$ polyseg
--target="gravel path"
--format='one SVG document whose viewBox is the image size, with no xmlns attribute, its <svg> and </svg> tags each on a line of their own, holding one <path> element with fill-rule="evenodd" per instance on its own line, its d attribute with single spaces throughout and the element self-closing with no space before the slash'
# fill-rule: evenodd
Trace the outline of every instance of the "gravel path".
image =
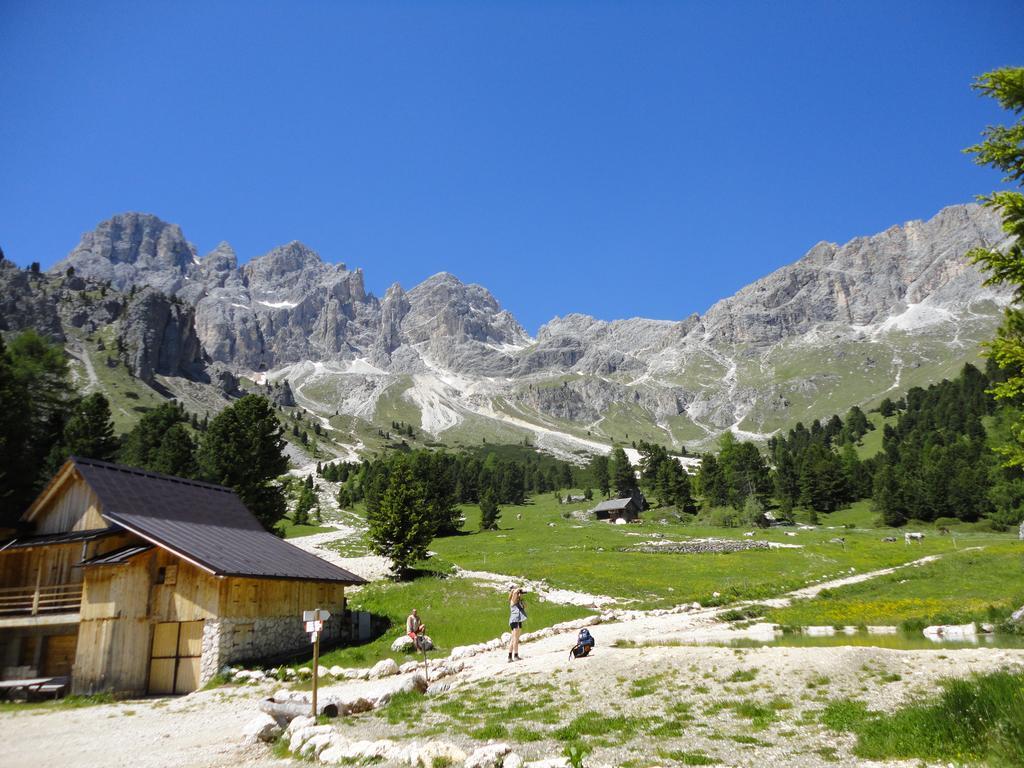
<svg viewBox="0 0 1024 768">
<path fill-rule="evenodd" d="M 256 711 L 253 691 L 244 689 L 220 689 L 199 692 L 180 698 L 155 698 L 64 710 L 39 709 L 0 714 L 0 728 L 3 734 L 0 762 L 6 768 L 216 768 L 266 768 L 291 764 L 271 758 L 265 748 L 243 748 L 240 744 L 240 732 Z"/>
</svg>

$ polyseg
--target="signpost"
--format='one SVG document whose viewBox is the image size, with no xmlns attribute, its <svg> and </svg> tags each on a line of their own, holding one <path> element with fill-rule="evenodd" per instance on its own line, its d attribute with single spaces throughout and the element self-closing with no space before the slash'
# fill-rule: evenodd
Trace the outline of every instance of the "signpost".
<svg viewBox="0 0 1024 768">
<path fill-rule="evenodd" d="M 302 619 L 305 625 L 305 630 L 310 634 L 312 643 L 314 647 L 313 656 L 312 683 L 312 710 L 311 715 L 315 719 L 318 713 L 317 701 L 318 685 L 319 651 L 319 640 L 325 621 L 331 617 L 329 611 L 322 609 L 304 611 Z"/>
</svg>

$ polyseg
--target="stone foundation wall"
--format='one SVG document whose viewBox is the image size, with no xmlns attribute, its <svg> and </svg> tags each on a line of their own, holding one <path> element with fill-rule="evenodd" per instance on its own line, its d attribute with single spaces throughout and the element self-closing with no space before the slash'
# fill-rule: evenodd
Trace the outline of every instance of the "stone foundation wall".
<svg viewBox="0 0 1024 768">
<path fill-rule="evenodd" d="M 205 622 L 202 643 L 200 685 L 205 684 L 226 665 L 236 662 L 249 661 L 308 650 L 313 653 L 310 639 L 299 616 L 239 619 L 210 619 Z M 333 615 L 324 625 L 321 641 L 333 641 L 341 635 L 341 616 Z"/>
</svg>

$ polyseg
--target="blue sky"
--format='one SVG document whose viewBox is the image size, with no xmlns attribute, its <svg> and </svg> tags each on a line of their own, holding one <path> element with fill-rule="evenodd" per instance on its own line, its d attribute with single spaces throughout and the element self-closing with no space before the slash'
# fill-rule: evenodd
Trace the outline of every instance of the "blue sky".
<svg viewBox="0 0 1024 768">
<path fill-rule="evenodd" d="M 178 224 L 203 253 L 227 239 L 243 261 L 296 238 L 330 260 L 364 268 L 369 289 L 380 295 L 395 280 L 407 288 L 442 269 L 489 287 L 532 333 L 551 316 L 576 311 L 603 317 L 684 318 L 802 254 L 818 240 L 842 241 L 934 212 L 999 186 L 998 174 L 975 166 L 961 152 L 988 123 L 1006 121 L 996 106 L 968 89 L 973 76 L 995 67 L 1023 64 L 1024 2 L 339 3 L 335 2 L 0 2 L 0 245 L 14 262 L 53 264 L 100 220 L 125 210 L 148 211 Z"/>
</svg>

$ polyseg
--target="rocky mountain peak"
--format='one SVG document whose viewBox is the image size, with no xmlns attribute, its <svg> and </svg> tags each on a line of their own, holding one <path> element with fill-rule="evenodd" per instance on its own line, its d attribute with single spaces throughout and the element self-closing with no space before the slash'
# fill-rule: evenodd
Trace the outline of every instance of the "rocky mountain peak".
<svg viewBox="0 0 1024 768">
<path fill-rule="evenodd" d="M 432 276 L 413 288 L 406 294 L 410 309 L 403 325 L 404 332 L 413 343 L 429 340 L 438 336 L 497 344 L 517 345 L 529 341 L 529 336 L 513 317 L 502 309 L 495 297 L 484 286 L 464 283 L 450 273 L 442 272 Z"/>
<path fill-rule="evenodd" d="M 293 241 L 288 244 L 276 247 L 264 255 L 254 258 L 242 268 L 249 280 L 267 284 L 274 283 L 300 272 L 310 271 L 320 273 L 325 266 L 319 255 L 311 249 L 298 241 Z"/>
<path fill-rule="evenodd" d="M 91 232 L 84 233 L 78 244 L 65 259 L 57 263 L 50 271 L 58 274 L 71 267 L 83 277 L 110 282 L 115 289 L 122 290 L 135 286 L 148 285 L 168 294 L 175 293 L 182 285 L 186 276 L 195 270 L 197 259 L 194 247 L 186 240 L 179 227 L 150 214 L 131 212 L 116 215 L 101 223 Z"/>
<path fill-rule="evenodd" d="M 929 300 L 966 306 L 976 298 L 982 275 L 966 261 L 965 253 L 980 244 L 992 246 L 1004 239 L 998 214 L 974 204 L 947 207 L 927 221 L 912 221 L 872 236 L 855 238 L 843 245 L 820 242 L 796 262 L 773 272 L 712 306 L 702 318 L 701 331 L 707 341 L 764 344 L 806 333 L 821 323 L 837 323 L 849 326 L 865 326 L 882 322 L 897 309 Z"/>
<path fill-rule="evenodd" d="M 206 270 L 212 272 L 222 272 L 235 270 L 238 266 L 238 262 L 236 253 L 232 246 L 226 241 L 222 241 L 211 251 L 201 259 L 201 266 Z"/>
</svg>

